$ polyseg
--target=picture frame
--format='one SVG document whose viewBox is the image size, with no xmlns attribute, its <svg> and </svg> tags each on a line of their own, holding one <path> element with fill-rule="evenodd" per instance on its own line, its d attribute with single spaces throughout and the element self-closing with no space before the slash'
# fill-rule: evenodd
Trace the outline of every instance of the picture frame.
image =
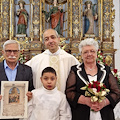
<svg viewBox="0 0 120 120">
<path fill-rule="evenodd" d="M 27 104 L 28 100 L 26 94 L 28 91 L 28 81 L 1 81 L 1 93 L 2 97 L 1 101 L 1 105 L 0 118 L 3 119 L 21 118 L 27 118 Z"/>
</svg>

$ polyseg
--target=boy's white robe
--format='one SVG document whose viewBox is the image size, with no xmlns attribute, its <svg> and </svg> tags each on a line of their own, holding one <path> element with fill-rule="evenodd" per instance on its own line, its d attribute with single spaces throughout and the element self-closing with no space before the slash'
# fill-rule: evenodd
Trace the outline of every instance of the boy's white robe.
<svg viewBox="0 0 120 120">
<path fill-rule="evenodd" d="M 65 94 L 64 94 L 61 92 L 57 90 L 57 88 L 52 89 L 54 90 L 48 90 L 43 87 L 41 87 L 41 88 L 33 90 L 32 93 L 33 93 L 33 97 L 28 103 L 28 120 L 71 120 L 71 111 L 69 107 L 68 102 L 67 102 Z"/>
<path fill-rule="evenodd" d="M 30 60 L 26 63 L 27 65 L 32 67 L 33 75 L 33 83 L 35 88 L 39 88 L 41 87 L 41 83 L 40 79 L 42 70 L 45 68 L 50 66 L 50 62 L 49 60 L 50 56 L 58 56 L 59 58 L 59 69 L 60 81 L 59 79 L 60 83 L 60 88 L 59 90 L 64 93 L 66 85 L 66 81 L 70 71 L 71 67 L 72 66 L 78 64 L 79 64 L 79 62 L 74 56 L 59 48 L 59 50 L 55 53 L 53 54 L 49 52 L 51 51 L 47 50 L 42 53 L 37 55 Z"/>
</svg>

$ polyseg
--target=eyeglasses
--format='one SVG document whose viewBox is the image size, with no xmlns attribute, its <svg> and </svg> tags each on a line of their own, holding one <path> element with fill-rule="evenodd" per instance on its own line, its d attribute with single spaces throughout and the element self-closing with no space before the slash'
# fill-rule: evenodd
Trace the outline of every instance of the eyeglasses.
<svg viewBox="0 0 120 120">
<path fill-rule="evenodd" d="M 95 50 L 92 50 L 88 51 L 84 51 L 83 53 L 84 55 L 88 55 L 90 53 L 91 54 L 95 54 L 96 51 Z"/>
<path fill-rule="evenodd" d="M 13 52 L 15 54 L 16 54 L 20 51 L 18 50 L 6 50 L 4 51 L 8 54 L 11 54 Z"/>
</svg>

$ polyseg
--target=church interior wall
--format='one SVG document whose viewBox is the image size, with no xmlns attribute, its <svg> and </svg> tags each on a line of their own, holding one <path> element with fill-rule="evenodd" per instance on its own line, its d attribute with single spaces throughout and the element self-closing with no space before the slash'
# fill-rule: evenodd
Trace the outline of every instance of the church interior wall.
<svg viewBox="0 0 120 120">
<path fill-rule="evenodd" d="M 115 53 L 115 68 L 119 70 L 120 72 L 120 0 L 116 1 L 117 0 L 113 0 L 114 8 L 112 9 L 115 9 L 115 17 L 114 28 L 115 30 L 113 34 L 114 38 L 114 49 L 118 49 L 117 50 Z"/>
</svg>

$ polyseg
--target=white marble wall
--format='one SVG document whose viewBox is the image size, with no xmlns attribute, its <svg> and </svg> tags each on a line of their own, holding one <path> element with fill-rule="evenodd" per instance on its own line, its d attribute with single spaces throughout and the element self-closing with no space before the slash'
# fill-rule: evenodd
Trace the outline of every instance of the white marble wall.
<svg viewBox="0 0 120 120">
<path fill-rule="evenodd" d="M 115 54 L 115 68 L 119 70 L 120 72 L 120 0 L 113 0 L 114 8 L 112 9 L 115 9 L 115 19 L 114 26 L 115 32 L 113 33 L 114 39 L 114 49 L 118 49 L 117 50 Z"/>
<path fill-rule="evenodd" d="M 114 26 L 115 32 L 113 33 L 114 39 L 114 49 L 118 49 L 117 50 L 115 54 L 115 68 L 119 70 L 120 72 L 120 0 L 113 0 L 114 8 L 112 9 L 115 9 L 115 19 Z M 120 101 L 115 108 L 114 110 L 115 114 L 115 118 L 117 118 L 114 120 L 120 120 Z"/>
</svg>

